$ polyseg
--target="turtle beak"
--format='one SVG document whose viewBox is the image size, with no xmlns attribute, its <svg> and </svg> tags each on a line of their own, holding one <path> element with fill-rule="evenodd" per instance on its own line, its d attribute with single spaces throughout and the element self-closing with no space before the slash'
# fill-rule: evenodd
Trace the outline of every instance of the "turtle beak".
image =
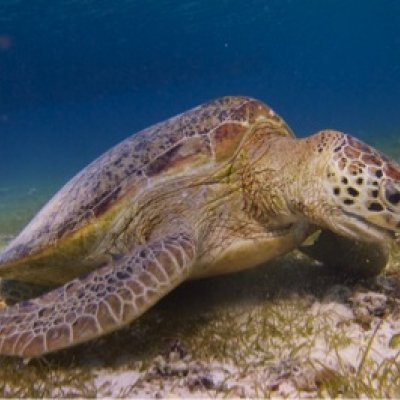
<svg viewBox="0 0 400 400">
<path fill-rule="evenodd" d="M 399 236 L 399 232 L 386 226 L 375 219 L 377 218 L 367 218 L 359 214 L 347 211 L 347 210 L 342 210 L 342 217 L 337 219 L 334 224 L 336 229 L 339 233 L 357 240 L 361 241 L 384 242 L 395 242 L 400 243 Z"/>
</svg>

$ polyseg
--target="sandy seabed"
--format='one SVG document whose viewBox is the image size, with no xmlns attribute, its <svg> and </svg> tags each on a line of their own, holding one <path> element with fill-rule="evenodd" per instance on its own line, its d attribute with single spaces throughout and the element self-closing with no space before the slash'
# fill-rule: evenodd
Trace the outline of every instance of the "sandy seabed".
<svg viewBox="0 0 400 400">
<path fill-rule="evenodd" d="M 353 280 L 346 278 L 307 258 L 297 251 L 273 263 L 240 274 L 187 283 L 181 286 L 129 327 L 96 341 L 35 360 L 23 360 L 0 357 L 0 397 L 147 397 L 152 398 L 263 397 L 386 397 L 395 398 L 400 396 L 400 292 L 399 259 L 394 256 L 387 271 L 378 277 L 367 280 Z"/>
</svg>

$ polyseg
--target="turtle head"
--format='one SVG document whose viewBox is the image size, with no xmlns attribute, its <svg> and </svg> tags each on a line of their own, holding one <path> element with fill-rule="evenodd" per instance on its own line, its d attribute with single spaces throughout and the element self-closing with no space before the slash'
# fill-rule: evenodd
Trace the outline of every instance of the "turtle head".
<svg viewBox="0 0 400 400">
<path fill-rule="evenodd" d="M 322 131 L 304 140 L 313 155 L 311 164 L 313 171 L 308 174 L 314 182 L 313 186 L 320 194 L 306 207 L 309 215 L 318 225 L 323 226 L 341 235 L 362 241 L 400 241 L 400 166 L 378 151 L 359 140 L 346 134 L 334 131 Z M 315 176 L 319 177 L 320 182 L 315 183 Z"/>
</svg>

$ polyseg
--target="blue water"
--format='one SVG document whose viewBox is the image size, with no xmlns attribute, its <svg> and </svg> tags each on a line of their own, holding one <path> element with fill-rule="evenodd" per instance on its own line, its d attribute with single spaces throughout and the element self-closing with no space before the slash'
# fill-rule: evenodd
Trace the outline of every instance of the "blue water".
<svg viewBox="0 0 400 400">
<path fill-rule="evenodd" d="M 285 118 L 300 137 L 323 128 L 337 128 L 370 141 L 398 140 L 400 132 L 400 1 L 392 0 L 128 0 L 0 0 L 0 188 L 22 188 L 39 187 L 45 183 L 57 187 L 103 151 L 135 131 L 217 96 L 238 94 L 256 97 L 268 103 Z"/>
</svg>

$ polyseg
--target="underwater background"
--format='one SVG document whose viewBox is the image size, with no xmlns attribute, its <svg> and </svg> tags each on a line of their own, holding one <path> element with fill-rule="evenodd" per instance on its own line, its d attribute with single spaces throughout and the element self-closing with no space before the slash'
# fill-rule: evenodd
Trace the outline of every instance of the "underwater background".
<svg viewBox="0 0 400 400">
<path fill-rule="evenodd" d="M 267 103 L 286 120 L 298 136 L 304 136 L 325 128 L 335 128 L 357 136 L 400 159 L 400 2 L 394 0 L 162 0 L 0 0 L 0 235 L 13 235 L 60 186 L 88 163 L 110 147 L 136 131 L 218 96 L 231 95 L 253 96 Z"/>
<path fill-rule="evenodd" d="M 228 95 L 252 96 L 267 103 L 288 122 L 295 134 L 302 137 L 330 127 L 357 136 L 400 161 L 400 0 L 0 0 L 0 249 L 5 245 L 67 180 L 110 147 L 139 130 L 216 97 Z M 118 397 L 161 398 L 173 396 L 181 398 L 229 397 L 260 398 L 400 398 L 400 249 L 394 250 L 385 272 L 371 280 L 350 279 L 296 252 L 263 266 L 239 274 L 187 283 L 179 287 L 128 328 L 104 338 L 29 362 L 0 357 L 0 398 L 105 398 Z"/>
</svg>

